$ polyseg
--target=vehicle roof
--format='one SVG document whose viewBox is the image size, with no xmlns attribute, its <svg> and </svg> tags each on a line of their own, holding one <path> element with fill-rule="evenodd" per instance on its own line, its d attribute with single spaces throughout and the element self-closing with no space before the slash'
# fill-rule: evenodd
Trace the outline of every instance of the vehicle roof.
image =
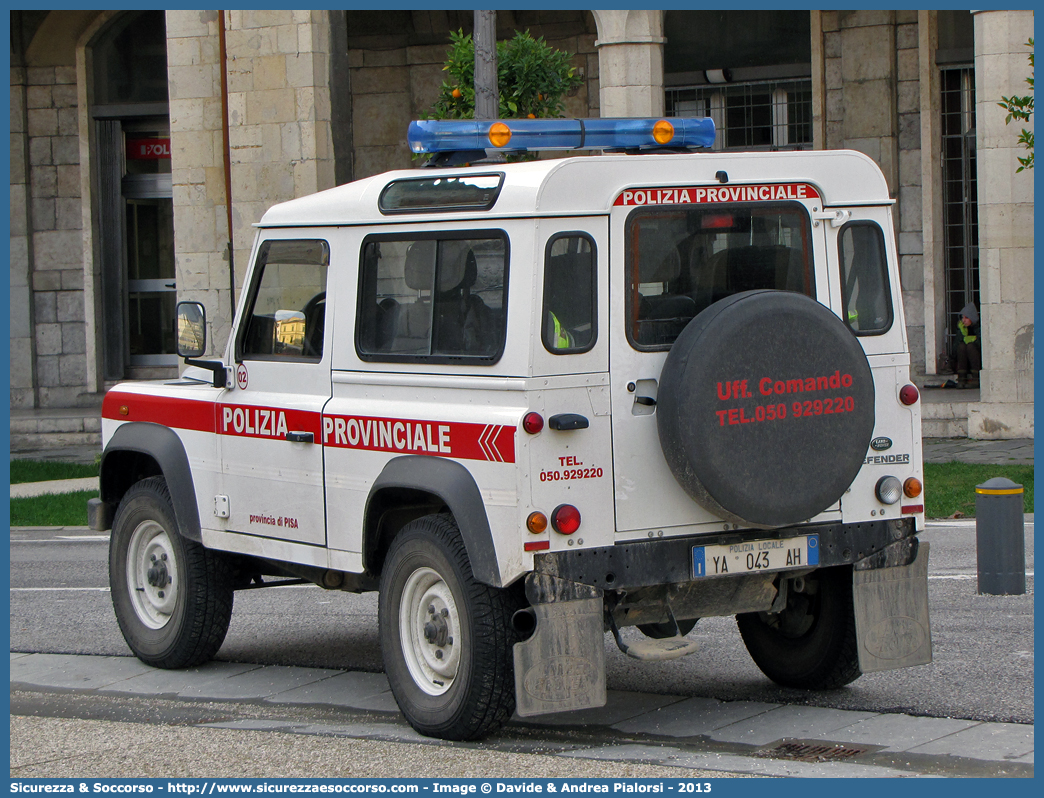
<svg viewBox="0 0 1044 798">
<path fill-rule="evenodd" d="M 717 172 L 726 171 L 730 186 L 801 181 L 817 187 L 826 206 L 892 204 L 886 182 L 875 161 L 858 151 L 844 150 L 775 152 L 614 155 L 572 157 L 507 164 L 487 164 L 461 168 L 397 170 L 370 177 L 270 207 L 261 220 L 259 227 L 332 226 L 514 216 L 594 215 L 607 213 L 620 192 L 627 188 L 661 186 L 718 185 Z M 377 206 L 381 192 L 390 181 L 407 178 L 446 177 L 504 173 L 504 185 L 492 209 L 485 211 L 470 210 L 382 214 Z"/>
</svg>

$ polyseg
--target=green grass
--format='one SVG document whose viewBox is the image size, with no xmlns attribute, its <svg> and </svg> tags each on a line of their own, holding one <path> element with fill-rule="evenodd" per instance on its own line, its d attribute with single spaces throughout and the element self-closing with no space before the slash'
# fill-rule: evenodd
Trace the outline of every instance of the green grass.
<svg viewBox="0 0 1044 798">
<path fill-rule="evenodd" d="M 924 465 L 926 517 L 931 518 L 953 517 L 957 513 L 964 517 L 975 517 L 976 486 L 996 477 L 1003 477 L 1024 486 L 1024 513 L 1033 513 L 1034 465 L 1005 465 L 971 464 L 952 462 L 943 464 L 929 463 Z"/>
<path fill-rule="evenodd" d="M 10 522 L 12 526 L 87 526 L 87 500 L 98 496 L 98 491 L 82 491 L 72 493 L 24 498 L 10 498 Z"/>
<path fill-rule="evenodd" d="M 10 463 L 10 484 L 16 484 L 34 482 L 92 477 L 99 476 L 99 464 L 86 465 L 82 464 L 65 462 L 12 459 Z"/>
</svg>

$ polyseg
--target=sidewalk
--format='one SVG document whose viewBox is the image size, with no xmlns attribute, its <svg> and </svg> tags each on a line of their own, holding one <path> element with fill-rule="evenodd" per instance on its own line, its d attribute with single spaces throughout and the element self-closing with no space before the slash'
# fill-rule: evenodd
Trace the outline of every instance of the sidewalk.
<svg viewBox="0 0 1044 798">
<path fill-rule="evenodd" d="M 744 775 L 804 777 L 1034 776 L 1033 726 L 741 701 L 736 702 L 610 691 L 606 707 L 527 719 L 514 718 L 504 733 L 481 744 L 492 750 L 517 751 L 539 729 L 540 753 L 588 761 L 631 762 Z M 133 658 L 11 653 L 11 690 L 120 699 L 161 699 L 206 703 L 232 719 L 188 723 L 195 728 L 282 732 L 306 737 L 329 736 L 465 748 L 421 737 L 406 724 L 393 700 L 385 675 L 312 668 L 217 662 L 183 672 L 152 669 Z"/>
</svg>

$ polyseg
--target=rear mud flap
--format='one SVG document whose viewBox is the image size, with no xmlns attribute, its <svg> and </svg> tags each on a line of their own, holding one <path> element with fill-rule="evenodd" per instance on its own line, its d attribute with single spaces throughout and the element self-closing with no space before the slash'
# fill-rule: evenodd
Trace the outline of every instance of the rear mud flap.
<svg viewBox="0 0 1044 798">
<path fill-rule="evenodd" d="M 602 590 L 537 572 L 526 577 L 526 591 L 535 619 L 535 629 L 532 636 L 514 646 L 514 659 L 517 714 L 523 717 L 603 706 L 606 702 L 605 661 Z"/>
<path fill-rule="evenodd" d="M 920 541 L 915 560 L 907 565 L 853 571 L 853 593 L 859 664 L 861 671 L 866 673 L 926 664 L 932 662 L 932 648 L 929 619 L 927 579 L 929 544 Z"/>
</svg>

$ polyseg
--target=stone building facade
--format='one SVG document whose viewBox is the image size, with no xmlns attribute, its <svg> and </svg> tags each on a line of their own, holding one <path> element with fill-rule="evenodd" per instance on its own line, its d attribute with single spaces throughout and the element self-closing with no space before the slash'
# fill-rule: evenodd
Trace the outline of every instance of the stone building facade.
<svg viewBox="0 0 1044 798">
<path fill-rule="evenodd" d="M 168 327 L 174 299 L 199 299 L 208 309 L 212 348 L 222 351 L 249 256 L 254 224 L 270 205 L 388 169 L 412 166 L 404 132 L 436 99 L 449 30 L 472 28 L 470 11 L 164 11 L 160 12 L 11 11 L 11 408 L 93 407 L 114 381 L 176 374 Z M 1026 11 L 939 12 L 917 11 L 709 12 L 615 11 L 498 11 L 498 37 L 526 29 L 571 54 L 585 81 L 565 102 L 569 116 L 719 115 L 722 149 L 853 148 L 878 162 L 894 197 L 907 328 L 915 373 L 929 381 L 951 367 L 954 304 L 967 295 L 980 303 L 985 345 L 981 401 L 969 406 L 966 433 L 975 438 L 1033 435 L 1033 172 L 1016 173 L 1017 137 L 995 100 L 1023 90 L 1034 13 Z M 964 199 L 954 201 L 954 185 L 962 180 Z M 741 26 L 729 14 L 748 14 Z"/>
</svg>

